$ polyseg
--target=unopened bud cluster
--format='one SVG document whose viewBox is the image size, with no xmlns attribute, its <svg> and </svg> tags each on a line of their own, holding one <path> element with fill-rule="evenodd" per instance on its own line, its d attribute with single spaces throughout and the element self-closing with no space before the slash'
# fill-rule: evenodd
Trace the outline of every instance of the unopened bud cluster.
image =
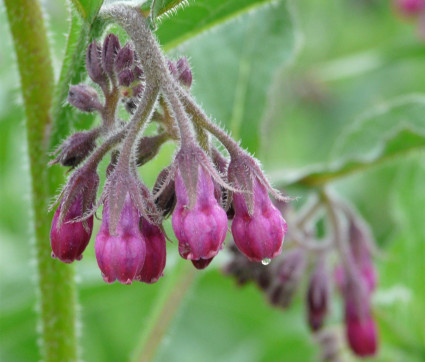
<svg viewBox="0 0 425 362">
<path fill-rule="evenodd" d="M 71 166 L 73 170 L 58 200 L 59 205 L 53 219 L 51 231 L 52 256 L 67 263 L 80 259 L 90 240 L 93 228 L 93 216 L 98 206 L 103 205 L 102 222 L 95 240 L 95 255 L 104 280 L 109 283 L 116 281 L 127 285 L 135 281 L 154 283 L 162 276 L 166 262 L 166 238 L 162 225 L 163 219 L 172 214 L 172 226 L 178 242 L 178 250 L 181 257 L 191 261 L 198 270 L 207 267 L 222 248 L 227 234 L 229 219 L 233 219 L 231 228 L 236 245 L 248 260 L 256 263 L 273 258 L 280 254 L 286 230 L 286 223 L 280 212 L 271 202 L 268 192 L 285 201 L 285 198 L 272 189 L 256 160 L 243 150 L 224 132 L 209 121 L 190 96 L 192 73 L 187 58 L 180 58 L 175 62 L 164 57 L 154 48 L 137 52 L 138 44 L 128 43 L 122 46 L 115 34 L 108 34 L 101 45 L 94 41 L 87 47 L 86 68 L 93 85 L 84 84 L 70 85 L 68 103 L 84 112 L 98 112 L 102 123 L 91 130 L 73 134 L 58 147 L 56 158 L 50 163 Z M 167 140 L 177 142 L 179 146 L 172 163 L 159 174 L 152 192 L 140 180 L 137 168 L 153 159 Z M 98 199 L 99 178 L 96 167 L 109 151 L 111 155 L 105 183 Z M 229 151 L 229 158 L 220 153 L 208 140 L 210 134 L 218 137 Z M 143 135 L 142 123 L 156 122 L 156 134 Z M 120 103 L 127 112 L 129 121 L 118 119 Z M 203 142 L 199 141 L 199 129 L 207 135 Z"/>
<path fill-rule="evenodd" d="M 343 216 L 347 231 L 345 238 L 337 242 L 345 245 L 348 254 L 343 257 L 340 253 L 336 243 L 323 240 L 311 242 L 312 230 L 305 226 L 300 230 L 295 230 L 297 217 L 291 218 L 293 212 L 289 212 L 290 222 L 294 227 L 287 235 L 287 249 L 267 266 L 251 262 L 242 255 L 235 245 L 231 246 L 232 259 L 224 268 L 225 273 L 233 276 L 239 285 L 254 282 L 264 294 L 272 306 L 285 309 L 290 306 L 298 290 L 305 285 L 304 297 L 306 310 L 306 321 L 316 340 L 321 347 L 323 359 L 327 361 L 338 360 L 339 348 L 337 339 L 326 325 L 326 320 L 330 313 L 332 291 L 337 289 L 342 296 L 345 334 L 348 346 L 356 356 L 363 357 L 374 355 L 377 351 L 378 339 L 376 326 L 372 313 L 371 296 L 377 285 L 377 275 L 372 259 L 373 240 L 367 225 L 351 208 L 344 204 L 343 208 L 333 205 L 334 212 L 338 212 Z M 338 257 L 334 273 L 330 272 L 335 259 L 328 256 L 332 253 L 336 253 Z"/>
</svg>

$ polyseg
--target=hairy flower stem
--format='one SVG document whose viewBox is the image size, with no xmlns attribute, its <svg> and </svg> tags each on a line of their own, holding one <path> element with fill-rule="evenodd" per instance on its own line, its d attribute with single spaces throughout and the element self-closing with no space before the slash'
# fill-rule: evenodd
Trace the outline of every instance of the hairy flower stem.
<svg viewBox="0 0 425 362">
<path fill-rule="evenodd" d="M 77 360 L 77 353 L 75 293 L 73 270 L 69 265 L 59 263 L 50 256 L 51 251 L 49 241 L 50 216 L 46 211 L 49 198 L 53 195 L 57 186 L 49 183 L 46 169 L 48 148 L 51 125 L 50 111 L 54 86 L 54 79 L 47 37 L 39 1 L 15 0 L 5 0 L 6 9 L 17 57 L 25 108 L 28 150 L 31 181 L 31 187 L 32 205 L 34 213 L 34 226 L 39 292 L 39 306 L 41 325 L 42 359 L 46 361 L 72 361 Z"/>
<path fill-rule="evenodd" d="M 180 135 L 182 146 L 194 142 L 194 139 L 190 127 L 189 121 L 182 104 L 177 94 L 178 86 L 175 79 L 170 75 L 165 57 L 163 55 L 156 40 L 147 25 L 146 19 L 138 8 L 127 6 L 123 4 L 113 5 L 104 8 L 102 15 L 112 17 L 121 25 L 128 34 L 132 40 L 141 62 L 146 76 L 146 84 L 156 84 L 170 105 L 171 110 L 174 114 L 175 118 L 180 130 Z"/>
<path fill-rule="evenodd" d="M 193 284 L 196 276 L 196 270 L 190 265 L 180 258 L 172 273 L 169 273 L 166 283 L 160 291 L 154 302 L 155 306 L 148 319 L 144 327 L 138 343 L 135 350 L 133 351 L 131 360 L 135 362 L 145 362 L 152 361 L 166 331 L 184 299 L 185 294 Z"/>
<path fill-rule="evenodd" d="M 129 127 L 129 131 L 124 141 L 121 151 L 117 166 L 117 168 L 121 168 L 121 169 L 130 167 L 131 157 L 139 131 L 148 121 L 151 114 L 157 98 L 158 94 L 158 87 L 155 85 L 151 85 L 147 83 L 147 86 L 143 94 L 142 100 L 140 102 L 137 109 L 130 122 Z"/>
<path fill-rule="evenodd" d="M 212 122 L 203 111 L 196 103 L 188 92 L 181 88 L 179 89 L 180 97 L 187 111 L 192 117 L 193 121 L 201 127 L 205 129 L 213 135 L 225 146 L 229 153 L 231 157 L 235 157 L 239 155 L 243 152 L 236 141 L 235 141 L 224 131 L 217 125 Z"/>
<path fill-rule="evenodd" d="M 344 235 L 344 231 L 336 209 L 333 201 L 331 197 L 326 190 L 321 190 L 321 196 L 326 206 L 329 219 L 334 235 L 334 243 L 339 253 L 344 266 L 351 281 L 358 283 L 358 273 L 352 256 L 349 251 L 348 246 L 346 241 L 347 239 Z"/>
<path fill-rule="evenodd" d="M 120 98 L 118 88 L 114 84 L 110 92 L 104 94 L 105 96 L 105 103 L 101 113 L 103 126 L 106 130 L 110 130 L 114 125 L 116 117 L 116 113 L 118 102 Z"/>
</svg>

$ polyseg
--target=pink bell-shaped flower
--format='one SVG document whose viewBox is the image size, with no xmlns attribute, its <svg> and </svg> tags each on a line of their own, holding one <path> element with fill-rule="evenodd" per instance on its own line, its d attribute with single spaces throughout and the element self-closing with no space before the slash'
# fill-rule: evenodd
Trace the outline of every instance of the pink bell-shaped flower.
<svg viewBox="0 0 425 362">
<path fill-rule="evenodd" d="M 146 253 L 146 245 L 145 240 L 140 230 L 139 225 L 140 215 L 129 194 L 127 194 L 122 208 L 114 234 L 110 234 L 109 219 L 109 207 L 108 202 L 105 202 L 103 212 L 103 218 L 100 230 L 96 237 L 95 248 L 96 258 L 104 280 L 108 283 L 112 283 L 116 280 L 123 284 L 131 284 L 132 282 L 141 271 L 145 261 Z"/>
</svg>

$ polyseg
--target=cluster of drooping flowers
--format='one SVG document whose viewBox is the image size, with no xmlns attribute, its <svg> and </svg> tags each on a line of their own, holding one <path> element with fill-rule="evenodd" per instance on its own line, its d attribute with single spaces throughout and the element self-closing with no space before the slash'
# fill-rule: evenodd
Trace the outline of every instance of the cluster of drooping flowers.
<svg viewBox="0 0 425 362">
<path fill-rule="evenodd" d="M 122 46 L 117 36 L 108 34 L 101 45 L 94 41 L 89 45 L 86 58 L 87 71 L 93 85 L 83 84 L 73 85 L 69 87 L 68 103 L 84 112 L 98 112 L 102 124 L 88 131 L 74 133 L 56 150 L 57 156 L 51 163 L 72 167 L 72 172 L 57 201 L 59 205 L 54 216 L 51 229 L 52 256 L 66 263 L 80 260 L 92 234 L 94 213 L 103 204 L 102 222 L 95 241 L 96 258 L 104 280 L 109 283 L 116 281 L 129 285 L 135 280 L 147 283 L 154 283 L 162 276 L 166 261 L 166 238 L 162 225 L 163 219 L 172 214 L 172 224 L 181 257 L 191 261 L 196 268 L 205 269 L 223 247 L 228 228 L 228 219 L 233 217 L 232 232 L 237 247 L 250 261 L 267 263 L 280 254 L 286 230 L 286 223 L 281 213 L 271 202 L 269 192 L 282 201 L 286 199 L 271 187 L 257 162 L 220 128 L 210 121 L 191 96 L 192 73 L 188 61 L 182 57 L 175 62 L 164 57 L 144 24 L 137 24 L 141 33 L 133 41 Z M 150 161 L 166 141 L 175 141 L 178 146 L 173 162 L 159 174 L 152 192 L 141 182 L 137 168 Z M 102 191 L 98 199 L 99 177 L 97 171 L 99 163 L 110 152 L 111 157 Z M 210 139 L 211 134 L 228 149 L 225 154 L 218 151 Z M 142 135 L 147 122 L 156 123 L 155 135 Z M 120 104 L 127 111 L 129 122 L 118 117 Z"/>
<path fill-rule="evenodd" d="M 395 12 L 403 18 L 410 21 L 414 22 L 416 26 L 418 35 L 421 39 L 425 39 L 425 0 L 394 0 L 393 5 Z"/>
<path fill-rule="evenodd" d="M 291 225 L 283 253 L 274 259 L 268 267 L 246 260 L 235 245 L 229 246 L 233 258 L 224 268 L 224 273 L 234 276 L 239 286 L 249 282 L 254 282 L 264 294 L 272 306 L 285 309 L 289 307 L 298 289 L 303 285 L 307 285 L 305 293 L 306 321 L 316 340 L 321 347 L 323 361 L 335 361 L 340 360 L 341 347 L 338 335 L 330 325 L 326 326 L 326 319 L 330 313 L 331 299 L 334 290 L 338 291 L 342 298 L 346 341 L 353 353 L 360 357 L 370 356 L 376 353 L 378 341 L 376 326 L 372 315 L 371 296 L 377 285 L 377 276 L 372 257 L 374 245 L 370 231 L 364 221 L 348 204 L 337 201 L 325 194 L 322 198 L 310 203 L 297 213 L 286 204 L 280 206 Z M 327 216 L 330 221 L 327 233 L 318 240 L 315 230 L 316 223 Z M 324 216 L 322 211 L 326 206 L 328 213 Z"/>
</svg>

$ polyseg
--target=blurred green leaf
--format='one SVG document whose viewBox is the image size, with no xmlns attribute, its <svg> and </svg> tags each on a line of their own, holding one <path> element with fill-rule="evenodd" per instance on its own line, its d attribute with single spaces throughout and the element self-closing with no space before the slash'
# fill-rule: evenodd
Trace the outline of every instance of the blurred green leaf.
<svg viewBox="0 0 425 362">
<path fill-rule="evenodd" d="M 155 361 L 213 362 L 218 361 L 250 362 L 267 361 L 315 361 L 314 356 L 317 348 L 309 337 L 308 331 L 304 318 L 304 311 L 301 304 L 293 305 L 290 310 L 284 311 L 269 306 L 261 292 L 253 284 L 237 288 L 233 279 L 224 277 L 218 271 L 210 269 L 202 272 L 195 286 L 188 294 L 182 306 L 179 314 L 173 322 L 158 351 Z"/>
<path fill-rule="evenodd" d="M 318 186 L 349 174 L 367 169 L 392 159 L 425 148 L 425 120 L 423 116 L 425 109 L 425 95 L 409 95 L 388 102 L 373 108 L 347 127 L 338 138 L 332 157 L 333 161 L 329 164 L 317 165 L 301 170 L 297 170 L 291 173 L 286 170 L 282 172 L 278 171 L 271 173 L 273 181 L 280 184 L 289 184 L 296 183 L 308 186 Z"/>
<path fill-rule="evenodd" d="M 244 13 L 254 11 L 257 7 L 271 2 L 271 0 L 198 0 L 190 2 L 190 6 L 178 11 L 177 15 L 173 16 L 167 12 L 161 19 L 158 29 L 156 33 L 164 49 L 168 50 L 193 37 L 222 23 L 244 14 Z M 182 1 L 162 0 L 166 3 L 186 3 Z"/>
<path fill-rule="evenodd" d="M 242 145 L 252 152 L 256 152 L 259 146 L 260 132 L 260 123 L 264 114 L 268 91 L 275 75 L 291 58 L 296 50 L 297 42 L 297 36 L 292 14 L 288 7 L 288 2 L 283 0 L 257 7 L 249 13 L 244 13 L 234 21 L 230 21 L 214 28 L 211 33 L 198 36 L 178 47 L 177 52 L 189 57 L 196 81 L 193 87 L 193 92 L 209 114 L 213 114 L 219 121 L 224 122 L 226 126 L 232 133 L 235 139 L 242 139 Z"/>
<path fill-rule="evenodd" d="M 82 18 L 86 21 L 89 22 L 93 21 L 93 20 L 96 16 L 97 15 L 104 0 L 71 0 L 74 5 Z"/>
<path fill-rule="evenodd" d="M 376 296 L 375 304 L 379 307 L 378 314 L 384 339 L 401 348 L 404 355 L 398 360 L 421 361 L 425 360 L 425 311 L 422 304 L 425 299 L 425 276 L 424 272 L 425 236 L 423 213 L 425 202 L 425 165 L 422 153 L 406 158 L 402 167 L 400 167 L 393 187 L 391 208 L 393 220 L 397 227 L 397 233 L 393 235 L 392 242 L 387 251 L 388 257 L 381 261 L 379 270 L 381 287 Z"/>
<path fill-rule="evenodd" d="M 177 11 L 176 9 L 188 4 L 186 0 L 149 0 L 142 4 L 142 11 L 147 14 L 150 12 L 152 19 L 156 19 L 157 17 L 170 12 Z"/>
</svg>

